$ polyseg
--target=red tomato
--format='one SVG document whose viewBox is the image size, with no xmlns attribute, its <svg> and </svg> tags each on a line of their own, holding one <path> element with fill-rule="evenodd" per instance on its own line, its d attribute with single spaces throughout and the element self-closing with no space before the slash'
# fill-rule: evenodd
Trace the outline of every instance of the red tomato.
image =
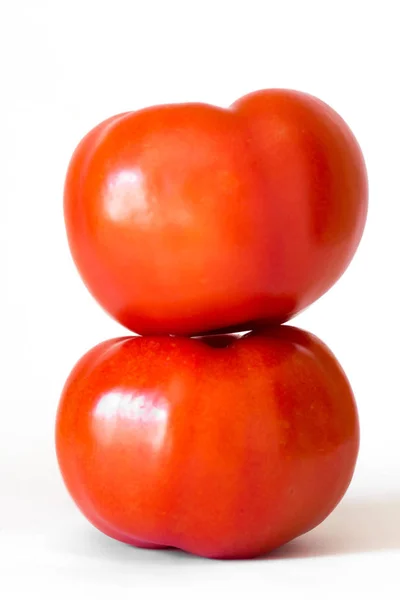
<svg viewBox="0 0 400 600">
<path fill-rule="evenodd" d="M 284 322 L 316 300 L 340 277 L 350 261 L 361 238 L 367 212 L 367 180 L 364 162 L 359 146 L 345 122 L 327 105 L 310 95 L 286 90 L 265 90 L 243 97 L 229 109 L 200 104 L 165 105 L 119 115 L 99 125 L 84 138 L 73 155 L 66 178 L 65 195 L 65 219 L 72 255 L 89 290 L 105 309 L 126 327 L 141 334 L 171 333 L 188 335 L 231 327 L 244 330 L 269 322 Z"/>
<path fill-rule="evenodd" d="M 277 327 L 269 331 L 249 334 L 239 339 L 234 336 L 194 339 L 166 337 L 123 338 L 107 341 L 94 348 L 78 362 L 65 385 L 58 413 L 56 431 L 57 453 L 63 477 L 74 500 L 89 520 L 107 535 L 136 546 L 155 548 L 170 546 L 208 557 L 231 558 L 256 556 L 271 550 L 318 525 L 333 509 L 345 492 L 353 474 L 359 443 L 357 410 L 349 383 L 332 353 L 313 335 L 291 327 Z"/>
</svg>

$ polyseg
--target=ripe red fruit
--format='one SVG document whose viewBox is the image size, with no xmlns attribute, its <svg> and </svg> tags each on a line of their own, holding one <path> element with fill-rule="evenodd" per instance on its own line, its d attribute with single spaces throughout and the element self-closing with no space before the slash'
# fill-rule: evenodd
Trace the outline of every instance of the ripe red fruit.
<svg viewBox="0 0 400 600">
<path fill-rule="evenodd" d="M 123 338 L 107 341 L 94 348 L 78 362 L 65 385 L 58 413 L 56 437 L 58 459 L 65 482 L 73 498 L 87 518 L 104 533 L 121 541 L 143 547 L 174 546 L 199 555 L 222 558 L 252 557 L 269 551 L 318 525 L 333 509 L 346 491 L 352 476 L 358 451 L 359 435 L 357 412 L 350 386 L 336 359 L 324 344 L 309 333 L 290 327 L 279 327 L 265 332 L 253 333 L 238 340 L 232 335 L 198 340 L 172 337 Z"/>
<path fill-rule="evenodd" d="M 240 98 L 229 110 L 203 104 L 157 106 L 112 117 L 95 128 L 82 140 L 71 160 L 65 185 L 65 219 L 72 255 L 89 290 L 110 314 L 129 329 L 141 334 L 193 334 L 229 328 L 236 330 L 253 328 L 267 322 L 284 322 L 316 300 L 333 285 L 349 264 L 362 235 L 367 211 L 367 178 L 363 157 L 354 136 L 339 115 L 323 102 L 307 94 L 286 90 L 265 90 Z"/>
</svg>

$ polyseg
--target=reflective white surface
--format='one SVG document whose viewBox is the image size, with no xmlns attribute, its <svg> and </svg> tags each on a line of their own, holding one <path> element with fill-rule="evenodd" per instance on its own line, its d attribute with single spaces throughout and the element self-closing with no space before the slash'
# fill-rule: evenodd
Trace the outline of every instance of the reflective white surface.
<svg viewBox="0 0 400 600">
<path fill-rule="evenodd" d="M 295 0 L 230 2 L 207 0 L 201 2 L 141 0 L 89 1 L 14 0 L 0 2 L 0 54 L 1 58 L 0 165 L 1 177 L 0 262 L 5 275 L 0 292 L 1 371 L 0 420 L 0 597 L 5 600 L 107 598 L 202 598 L 245 598 L 315 600 L 374 598 L 394 600 L 398 597 L 400 556 L 399 335 L 399 195 L 400 90 L 398 83 L 400 44 L 396 2 Z M 95 531 L 78 512 L 65 491 L 56 465 L 53 436 L 55 413 L 62 384 L 77 358 L 98 341 L 127 333 L 106 316 L 89 295 L 74 268 L 66 242 L 62 213 L 62 189 L 69 156 L 84 133 L 107 116 L 155 103 L 195 100 L 227 105 L 246 92 L 270 86 L 291 87 L 312 93 L 332 104 L 348 122 L 362 145 L 369 171 L 371 195 L 369 221 L 358 254 L 342 280 L 294 323 L 314 332 L 330 346 L 345 368 L 358 400 L 361 424 L 361 450 L 357 472 L 347 498 L 323 525 L 270 559 L 241 563 L 207 561 L 180 554 L 136 550 L 110 540 Z"/>
</svg>

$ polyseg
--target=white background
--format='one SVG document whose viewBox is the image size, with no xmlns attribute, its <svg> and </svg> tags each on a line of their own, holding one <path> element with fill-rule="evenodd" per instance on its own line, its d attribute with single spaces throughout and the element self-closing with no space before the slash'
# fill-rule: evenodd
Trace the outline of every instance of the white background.
<svg viewBox="0 0 400 600">
<path fill-rule="evenodd" d="M 400 44 L 396 1 L 232 1 L 56 1 L 2 0 L 0 6 L 0 191 L 1 277 L 0 500 L 0 594 L 2 598 L 83 597 L 144 597 L 227 597 L 326 598 L 400 597 L 400 459 L 399 326 L 396 313 L 399 305 L 400 97 L 399 80 Z M 370 178 L 370 211 L 365 235 L 354 262 L 334 289 L 294 321 L 298 325 L 311 330 L 331 346 L 347 372 L 358 400 L 362 431 L 362 443 L 357 472 L 345 501 L 321 527 L 266 559 L 244 562 L 209 561 L 177 553 L 145 552 L 121 545 L 97 532 L 80 515 L 64 489 L 55 460 L 53 434 L 55 413 L 60 391 L 70 368 L 83 352 L 100 340 L 126 333 L 92 299 L 79 278 L 70 257 L 63 228 L 62 189 L 67 163 L 78 140 L 97 122 L 113 114 L 151 104 L 178 101 L 204 101 L 225 106 L 243 94 L 264 87 L 289 87 L 313 93 L 332 105 L 349 123 L 364 150 Z"/>
</svg>

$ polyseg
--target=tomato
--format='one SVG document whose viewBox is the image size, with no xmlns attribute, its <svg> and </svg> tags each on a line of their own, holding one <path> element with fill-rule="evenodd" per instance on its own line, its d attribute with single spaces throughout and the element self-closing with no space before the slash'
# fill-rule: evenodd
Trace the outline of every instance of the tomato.
<svg viewBox="0 0 400 600">
<path fill-rule="evenodd" d="M 65 482 L 74 500 L 89 520 L 105 534 L 127 543 L 146 548 L 176 547 L 206 557 L 226 558 L 251 557 L 265 553 L 314 528 L 330 513 L 346 491 L 352 476 L 358 451 L 359 437 L 357 410 L 349 383 L 336 359 L 324 344 L 311 334 L 292 327 L 283 326 L 239 336 L 219 336 L 196 339 L 168 337 L 129 337 L 110 340 L 94 348 L 77 363 L 65 385 L 58 412 L 56 430 L 57 455 Z"/>
<path fill-rule="evenodd" d="M 315 97 L 290 90 L 264 90 L 245 96 L 228 109 L 202 104 L 189 104 L 157 106 L 112 117 L 92 130 L 77 147 L 69 166 L 65 187 L 65 220 L 72 255 L 89 290 L 105 309 L 129 330 L 142 334 L 172 334 L 191 335 L 224 329 L 245 330 L 267 323 L 283 323 L 317 299 L 333 285 L 348 265 L 360 241 L 367 213 L 367 176 L 361 151 L 350 129 L 336 112 Z"/>
</svg>

